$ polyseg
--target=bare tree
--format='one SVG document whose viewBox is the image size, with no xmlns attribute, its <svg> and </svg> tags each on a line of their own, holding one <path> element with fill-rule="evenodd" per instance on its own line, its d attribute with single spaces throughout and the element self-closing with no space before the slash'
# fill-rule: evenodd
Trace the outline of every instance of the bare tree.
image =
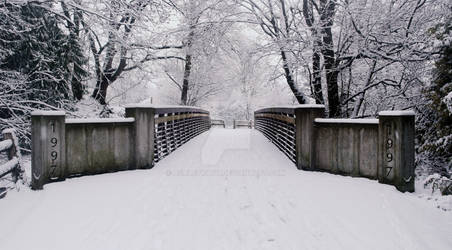
<svg viewBox="0 0 452 250">
<path fill-rule="evenodd" d="M 287 83 L 298 102 L 301 104 L 308 103 L 305 95 L 299 88 L 294 78 L 290 57 L 291 49 L 289 41 L 291 40 L 293 33 L 292 27 L 296 21 L 290 13 L 285 0 L 244 0 L 239 3 L 254 16 L 255 22 L 259 25 L 261 29 L 273 42 L 281 59 L 285 78 Z"/>
<path fill-rule="evenodd" d="M 364 1 L 351 2 L 345 1 L 343 7 L 339 13 L 339 19 L 340 39 L 337 46 L 336 55 L 339 64 L 337 68 L 341 71 L 346 69 L 350 72 L 349 76 L 341 75 L 342 80 L 347 79 L 356 82 L 347 89 L 342 89 L 341 105 L 345 114 L 350 113 L 352 117 L 359 117 L 359 112 L 364 116 L 367 103 L 373 106 L 368 112 L 376 112 L 380 109 L 414 107 L 429 74 L 430 60 L 435 57 L 436 51 L 432 50 L 428 31 L 443 15 L 434 4 L 423 0 L 408 1 L 374 1 L 370 3 Z"/>
<path fill-rule="evenodd" d="M 90 2 L 79 0 L 65 3 L 76 9 L 78 13 L 82 13 L 80 20 L 87 37 L 94 64 L 94 68 L 96 83 L 92 96 L 102 104 L 106 104 L 107 88 L 125 72 L 141 68 L 146 62 L 163 59 L 175 59 L 182 60 L 184 59 L 172 54 L 159 54 L 162 50 L 180 49 L 183 45 L 170 45 L 158 43 L 152 44 L 154 37 L 152 37 L 153 32 L 151 28 L 160 21 L 160 16 L 165 11 L 162 6 L 158 1 L 134 0 L 127 1 L 111 0 L 92 6 Z M 146 40 L 139 36 L 146 33 Z"/>
<path fill-rule="evenodd" d="M 176 77 L 166 72 L 171 81 L 178 86 L 181 92 L 180 104 L 185 105 L 195 104 L 201 99 L 214 94 L 217 90 L 215 86 L 217 81 L 207 82 L 194 76 L 193 71 L 201 68 L 199 64 L 208 63 L 204 60 L 209 60 L 213 57 L 217 56 L 216 54 L 221 48 L 222 39 L 226 39 L 225 33 L 233 22 L 229 19 L 234 15 L 230 13 L 233 9 L 233 5 L 225 0 L 192 1 L 186 0 L 165 0 L 164 2 L 174 10 L 181 18 L 181 24 L 178 32 L 182 34 L 182 51 L 185 55 L 182 83 L 180 84 Z"/>
</svg>

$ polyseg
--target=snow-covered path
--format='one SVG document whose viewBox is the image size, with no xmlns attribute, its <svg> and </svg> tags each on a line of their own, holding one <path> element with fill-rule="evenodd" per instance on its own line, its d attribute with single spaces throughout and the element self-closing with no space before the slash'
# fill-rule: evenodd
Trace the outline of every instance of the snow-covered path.
<svg viewBox="0 0 452 250">
<path fill-rule="evenodd" d="M 239 130 L 213 129 L 189 142 L 160 162 L 152 170 L 141 170 L 69 179 L 64 182 L 45 185 L 43 191 L 36 192 L 25 190 L 9 193 L 5 199 L 0 200 L 0 249 L 46 249 L 110 249 L 286 249 L 452 249 L 452 213 L 440 210 L 413 194 L 402 194 L 389 185 L 382 185 L 372 180 L 339 176 L 323 173 L 298 171 L 292 163 L 257 131 L 244 129 Z"/>
</svg>

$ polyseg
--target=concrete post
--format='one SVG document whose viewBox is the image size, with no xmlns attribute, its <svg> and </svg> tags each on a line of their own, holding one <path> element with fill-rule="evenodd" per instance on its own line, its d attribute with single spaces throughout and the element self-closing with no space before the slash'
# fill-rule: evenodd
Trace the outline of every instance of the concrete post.
<svg viewBox="0 0 452 250">
<path fill-rule="evenodd" d="M 295 108 L 294 112 L 295 116 L 296 129 L 295 127 L 296 137 L 296 154 L 297 168 L 305 170 L 314 170 L 313 161 L 311 160 L 313 156 L 313 134 L 314 130 L 313 126 L 315 118 L 323 118 L 325 113 L 325 109 L 324 105 L 300 105 Z"/>
<path fill-rule="evenodd" d="M 400 191 L 414 192 L 414 180 L 415 176 L 414 171 L 414 161 L 415 155 L 414 151 L 415 123 L 415 114 L 411 111 L 384 111 L 379 113 L 379 131 L 378 176 L 379 182 L 394 185 Z"/>
<path fill-rule="evenodd" d="M 126 117 L 131 117 L 135 118 L 133 135 L 134 137 L 134 150 L 135 160 L 134 164 L 136 169 L 143 169 L 152 168 L 153 164 L 154 154 L 154 147 L 155 113 L 155 109 L 151 106 L 142 106 L 138 105 L 136 106 L 128 106 L 125 113 Z"/>
<path fill-rule="evenodd" d="M 51 180 L 64 180 L 66 176 L 65 141 L 65 113 L 61 111 L 36 111 L 31 113 L 32 127 L 32 189 L 42 189 L 43 185 Z"/>
</svg>

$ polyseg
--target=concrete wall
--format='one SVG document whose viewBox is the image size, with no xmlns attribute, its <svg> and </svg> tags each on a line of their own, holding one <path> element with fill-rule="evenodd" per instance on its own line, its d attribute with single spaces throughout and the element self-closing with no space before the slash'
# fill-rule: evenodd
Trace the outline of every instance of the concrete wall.
<svg viewBox="0 0 452 250">
<path fill-rule="evenodd" d="M 181 113 L 188 114 L 192 117 L 203 116 L 207 119 L 193 119 L 181 126 L 192 134 L 197 134 L 198 127 L 202 127 L 205 132 L 209 127 L 204 125 L 209 123 L 209 112 L 198 108 L 182 106 L 158 107 L 139 105 L 126 106 L 126 118 L 110 119 L 66 119 L 64 112 L 56 111 L 38 111 L 32 112 L 32 189 L 42 189 L 44 184 L 52 181 L 61 180 L 72 176 L 98 174 L 126 170 L 152 168 L 154 161 L 154 135 L 157 121 L 162 118 L 156 118 L 156 115 L 165 116 L 165 119 L 180 120 L 188 118 L 189 115 L 175 115 Z M 202 126 L 197 126 L 197 122 L 203 122 Z M 181 134 L 177 136 L 185 136 Z"/>
<path fill-rule="evenodd" d="M 336 174 L 377 179 L 382 183 L 394 185 L 398 190 L 414 192 L 414 113 L 410 111 L 384 111 L 379 113 L 379 119 L 324 119 L 325 109 L 323 105 L 296 105 L 298 106 L 264 108 L 255 112 L 255 119 L 258 125 L 260 117 L 265 117 L 277 120 L 282 120 L 274 115 L 295 115 L 296 164 L 299 169 L 315 171 L 323 171 Z M 267 121 L 264 133 L 270 137 L 278 134 L 278 128 Z"/>
<path fill-rule="evenodd" d="M 133 121 L 127 121 L 125 118 L 124 121 L 108 122 L 74 123 L 66 122 L 66 153 L 67 176 L 77 175 L 96 174 L 125 170 L 134 169 L 134 152 Z"/>
<path fill-rule="evenodd" d="M 378 156 L 378 120 L 376 119 L 365 122 L 353 123 L 353 121 L 349 121 L 330 119 L 316 119 L 314 123 L 314 134 L 312 142 L 313 154 L 312 158 L 313 160 L 312 165 L 314 169 L 339 174 L 354 176 L 360 176 L 373 179 L 377 179 L 378 166 L 377 162 Z"/>
</svg>

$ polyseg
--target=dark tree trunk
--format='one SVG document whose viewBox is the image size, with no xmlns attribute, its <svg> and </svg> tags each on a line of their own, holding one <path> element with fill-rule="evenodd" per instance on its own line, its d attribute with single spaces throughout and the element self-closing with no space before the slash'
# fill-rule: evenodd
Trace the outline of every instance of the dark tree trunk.
<svg viewBox="0 0 452 250">
<path fill-rule="evenodd" d="M 84 86 L 81 81 L 81 80 L 74 77 L 72 81 L 72 91 L 73 95 L 76 100 L 80 100 L 83 98 L 84 90 L 85 90 Z M 79 67 L 77 66 L 76 66 L 75 67 Z M 75 68 L 73 69 L 76 70 Z"/>
<path fill-rule="evenodd" d="M 108 87 L 109 86 L 108 81 L 104 80 L 103 80 L 100 85 L 99 93 L 98 94 L 96 99 L 98 100 L 100 104 L 105 105 L 106 103 L 106 99 Z"/>
<path fill-rule="evenodd" d="M 313 42 L 312 69 L 313 67 L 312 77 L 313 95 L 315 99 L 317 104 L 324 104 L 324 99 L 322 90 L 321 79 L 321 66 L 320 62 L 321 56 L 319 51 L 322 45 L 321 37 L 318 34 L 318 32 L 314 26 L 314 21 L 315 21 L 313 12 L 313 8 L 312 3 L 307 0 L 303 0 L 303 13 L 306 23 L 310 29 L 314 40 Z"/>
<path fill-rule="evenodd" d="M 181 99 L 181 104 L 184 105 L 188 105 L 188 101 L 189 79 L 191 74 L 192 64 L 192 44 L 195 34 L 195 28 L 194 24 L 191 24 L 189 28 L 190 31 L 184 43 L 184 47 L 186 48 L 186 53 L 185 64 L 183 82 L 182 86 Z M 193 23 L 197 23 L 197 21 L 192 19 Z"/>
<path fill-rule="evenodd" d="M 280 50 L 283 63 L 283 68 L 285 73 L 285 77 L 290 88 L 293 93 L 299 104 L 305 104 L 306 102 L 306 100 L 303 94 L 298 90 L 297 86 L 296 86 L 291 73 L 285 52 L 282 49 Z"/>
<path fill-rule="evenodd" d="M 186 55 L 185 64 L 184 74 L 183 83 L 181 97 L 181 104 L 183 105 L 187 105 L 188 97 L 189 79 L 191 72 L 192 58 L 193 57 L 189 54 Z"/>
<path fill-rule="evenodd" d="M 94 39 L 90 33 L 88 36 L 90 46 L 94 59 L 97 81 L 96 86 L 91 96 L 101 104 L 105 106 L 106 102 L 107 91 L 110 84 L 117 80 L 120 75 L 125 71 L 128 59 L 127 54 L 128 51 L 127 46 L 117 41 L 117 34 L 115 34 L 114 30 L 118 31 L 122 27 L 124 27 L 124 33 L 121 38 L 125 42 L 129 37 L 132 27 L 136 20 L 135 18 L 125 15 L 121 20 L 120 25 L 112 21 L 111 24 L 112 29 L 109 34 L 108 41 L 105 45 L 106 50 L 105 61 L 102 69 L 100 61 L 102 51 L 104 51 L 104 48 L 98 50 Z M 119 64 L 115 69 L 113 66 L 113 62 L 118 53 L 117 45 L 119 48 Z M 114 19 L 112 13 L 110 13 L 112 20 Z"/>
<path fill-rule="evenodd" d="M 318 104 L 324 104 L 324 100 L 322 91 L 321 78 L 320 58 L 320 54 L 318 52 L 314 51 L 312 58 L 313 62 L 312 61 L 313 69 L 312 75 L 313 77 L 313 83 L 312 81 L 313 89 L 314 93 L 313 94 L 317 105 Z"/>
<path fill-rule="evenodd" d="M 68 8 L 65 2 L 61 1 L 61 5 L 64 14 L 67 19 L 67 25 L 69 32 L 70 57 L 69 58 L 70 62 L 74 64 L 72 73 L 71 86 L 73 97 L 77 100 L 82 100 L 85 89 L 85 86 L 83 85 L 81 77 L 87 73 L 81 66 L 84 60 L 84 57 L 82 53 L 78 43 L 79 39 L 81 14 L 79 10 L 74 10 L 73 17 L 73 22 L 71 22 L 71 16 Z"/>
<path fill-rule="evenodd" d="M 106 104 L 106 100 L 107 92 L 109 84 L 109 79 L 108 81 L 107 77 L 103 77 L 97 81 L 96 86 L 93 92 L 92 97 L 96 100 L 101 104 L 104 105 Z"/>
<path fill-rule="evenodd" d="M 327 72 L 326 74 L 328 89 L 328 95 L 329 117 L 339 117 L 341 114 L 341 108 L 338 91 L 339 92 L 337 81 L 338 81 L 338 71 L 337 71 L 333 68 L 334 69 L 329 69 L 325 66 Z"/>
<path fill-rule="evenodd" d="M 322 53 L 324 58 L 324 63 L 326 75 L 326 79 L 328 91 L 328 95 L 329 117 L 339 117 L 341 113 L 340 101 L 339 97 L 338 78 L 338 71 L 334 53 L 333 48 L 333 40 L 331 30 L 330 28 L 326 28 L 324 33 L 323 40 L 324 44 Z"/>
<path fill-rule="evenodd" d="M 341 110 L 339 94 L 338 79 L 338 75 L 339 73 L 335 56 L 334 49 L 333 36 L 331 30 L 333 23 L 333 18 L 335 14 L 335 10 L 336 0 L 320 0 L 321 9 L 320 16 L 320 22 L 322 26 L 322 30 L 321 33 L 323 45 L 321 49 L 322 54 L 324 59 L 324 63 L 326 76 L 326 80 L 328 92 L 328 97 L 329 117 L 339 117 L 341 114 Z"/>
</svg>

